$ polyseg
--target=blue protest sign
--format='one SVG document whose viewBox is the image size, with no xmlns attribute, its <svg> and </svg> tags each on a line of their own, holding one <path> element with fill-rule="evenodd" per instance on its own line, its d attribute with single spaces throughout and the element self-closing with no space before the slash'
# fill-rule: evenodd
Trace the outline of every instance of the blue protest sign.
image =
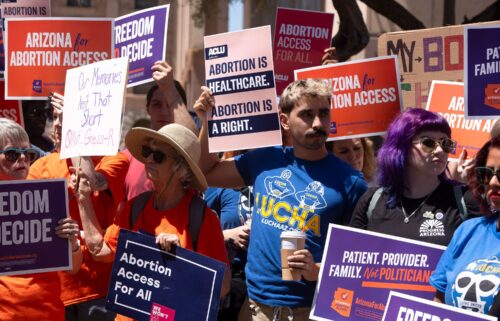
<svg viewBox="0 0 500 321">
<path fill-rule="evenodd" d="M 177 246 L 173 251 L 167 252 L 160 249 L 152 236 L 121 229 L 118 242 L 109 288 L 106 307 L 116 312 L 141 321 L 174 321 L 183 321 L 202 320 L 211 321 L 216 320 L 225 264 L 218 261 Z"/>
<path fill-rule="evenodd" d="M 115 19 L 114 33 L 115 47 L 115 57 L 129 57 L 129 64 L 128 87 L 130 87 L 153 81 L 151 68 L 156 61 L 165 61 L 169 6 L 170 5 L 164 5 L 135 12 Z"/>
<path fill-rule="evenodd" d="M 486 315 L 454 307 L 444 304 L 396 292 L 391 291 L 387 301 L 386 308 L 382 321 L 389 321 L 420 320 L 439 321 L 462 320 L 472 321 L 485 320 L 496 321 L 496 317 Z"/>
<path fill-rule="evenodd" d="M 66 183 L 64 179 L 48 180 L 0 181 L 0 275 L 14 275 L 41 272 L 68 270 L 72 269 L 71 254 L 71 248 L 68 240 L 59 237 L 54 233 L 59 220 L 68 217 L 68 201 Z"/>
<path fill-rule="evenodd" d="M 475 119 L 500 118 L 500 25 L 493 26 L 464 26 L 464 40 L 465 44 L 464 53 L 464 83 L 465 119 Z"/>
</svg>

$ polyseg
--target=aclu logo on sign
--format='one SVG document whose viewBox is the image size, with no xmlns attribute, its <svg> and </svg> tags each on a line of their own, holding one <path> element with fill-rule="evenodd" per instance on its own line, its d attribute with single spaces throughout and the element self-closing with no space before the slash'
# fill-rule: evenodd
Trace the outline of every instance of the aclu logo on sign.
<svg viewBox="0 0 500 321">
<path fill-rule="evenodd" d="M 225 57 L 229 56 L 228 55 L 228 50 L 227 45 L 221 45 L 219 46 L 205 48 L 205 59 L 207 60 Z"/>
<path fill-rule="evenodd" d="M 42 92 L 42 80 L 33 80 L 32 86 L 32 90 L 35 92 L 40 93 Z"/>
</svg>

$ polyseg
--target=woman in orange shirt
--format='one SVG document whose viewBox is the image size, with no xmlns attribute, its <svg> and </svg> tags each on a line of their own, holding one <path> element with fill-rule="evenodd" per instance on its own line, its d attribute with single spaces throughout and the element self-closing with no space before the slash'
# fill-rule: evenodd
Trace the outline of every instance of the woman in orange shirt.
<svg viewBox="0 0 500 321">
<path fill-rule="evenodd" d="M 120 228 L 126 228 L 135 231 L 141 230 L 156 236 L 156 241 L 162 249 L 169 251 L 174 244 L 191 250 L 195 249 L 188 229 L 189 217 L 189 205 L 193 196 L 207 188 L 207 183 L 203 174 L 197 164 L 201 153 L 200 145 L 196 136 L 187 128 L 178 124 L 169 124 L 156 131 L 144 128 L 134 128 L 129 131 L 125 140 L 130 153 L 137 159 L 145 164 L 147 176 L 153 183 L 155 190 L 131 227 L 130 221 L 131 207 L 137 197 L 128 201 L 117 217 L 114 224 L 107 229 L 104 236 L 95 218 L 95 213 L 89 198 L 91 191 L 85 173 L 80 172 L 79 193 L 78 199 L 83 228 L 87 239 L 94 239 L 93 243 L 98 245 L 91 252 L 94 259 L 106 262 L 114 260 L 117 242 Z M 203 220 L 196 245 L 196 252 L 229 264 L 220 223 L 216 215 L 209 208 L 205 207 Z M 227 295 L 230 287 L 230 271 L 226 268 L 221 296 Z M 129 320 L 131 319 L 118 315 L 115 320 Z"/>
<path fill-rule="evenodd" d="M 0 277 L 0 320 L 5 321 L 15 320 L 52 321 L 64 321 L 64 307 L 59 295 L 61 291 L 60 281 L 56 272 L 39 273 Z M 31 164 L 38 156 L 37 152 L 31 148 L 28 136 L 24 129 L 12 120 L 0 118 L 0 180 L 22 180 L 26 179 Z M 55 230 L 57 236 L 70 239 L 73 251 L 72 259 L 73 269 L 68 273 L 75 273 L 79 270 L 82 260 L 82 255 L 78 240 L 78 226 L 76 221 L 70 218 L 60 219 Z"/>
</svg>

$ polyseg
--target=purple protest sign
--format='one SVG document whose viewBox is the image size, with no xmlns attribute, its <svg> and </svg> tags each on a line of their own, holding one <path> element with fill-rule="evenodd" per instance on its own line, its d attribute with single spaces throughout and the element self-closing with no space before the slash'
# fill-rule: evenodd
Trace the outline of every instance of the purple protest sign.
<svg viewBox="0 0 500 321">
<path fill-rule="evenodd" d="M 114 28 L 115 36 L 115 57 L 129 56 L 129 74 L 127 87 L 131 87 L 152 81 L 152 73 L 151 68 L 156 61 L 165 61 L 169 5 L 165 5 L 147 9 L 123 16 L 116 19 Z"/>
<path fill-rule="evenodd" d="M 464 40 L 465 44 L 464 51 L 464 60 L 465 64 L 464 71 L 464 85 L 465 119 L 483 119 L 500 118 L 500 25 L 494 26 L 464 26 Z"/>
<path fill-rule="evenodd" d="M 71 259 L 71 248 L 68 240 L 56 236 L 55 229 L 60 219 L 68 217 L 68 201 L 66 183 L 64 179 L 47 180 L 0 181 L 0 275 L 9 275 L 66 270 L 71 270 L 72 266 Z"/>
<path fill-rule="evenodd" d="M 386 305 L 386 309 L 384 314 L 383 321 L 394 321 L 417 320 L 439 321 L 462 320 L 472 321 L 477 320 L 486 320 L 497 321 L 496 317 L 486 315 L 472 312 L 429 300 L 427 300 L 401 293 L 391 291 Z"/>
<path fill-rule="evenodd" d="M 310 318 L 316 320 L 361 320 L 381 321 L 390 290 L 396 290 L 424 298 L 430 299 L 434 298 L 435 289 L 429 285 L 429 278 L 434 270 L 445 248 L 437 245 L 338 225 L 330 224 L 321 266 L 319 278 Z"/>
</svg>

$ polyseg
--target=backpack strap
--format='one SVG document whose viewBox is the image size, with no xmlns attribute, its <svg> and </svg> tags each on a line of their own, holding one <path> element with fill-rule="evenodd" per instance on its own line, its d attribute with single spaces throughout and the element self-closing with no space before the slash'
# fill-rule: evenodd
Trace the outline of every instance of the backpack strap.
<svg viewBox="0 0 500 321">
<path fill-rule="evenodd" d="M 454 185 L 453 187 L 455 199 L 458 208 L 462 219 L 464 221 L 466 220 L 468 215 L 464 197 L 463 192 L 462 186 L 460 185 Z"/>
<path fill-rule="evenodd" d="M 129 219 L 130 229 L 134 229 L 133 228 L 136 224 L 139 218 L 141 213 L 151 197 L 153 191 L 147 191 L 138 195 L 134 200 L 131 207 L 130 215 Z"/>
<path fill-rule="evenodd" d="M 200 232 L 204 217 L 206 204 L 204 200 L 197 195 L 193 195 L 190 203 L 189 210 L 189 220 L 188 227 L 192 242 L 193 246 L 193 249 L 196 253 L 197 249 L 197 245 L 198 237 Z"/>
<path fill-rule="evenodd" d="M 373 211 L 383 191 L 383 187 L 379 187 L 374 193 L 371 198 L 370 201 L 367 212 L 367 222 L 368 222 L 373 214 Z"/>
</svg>

